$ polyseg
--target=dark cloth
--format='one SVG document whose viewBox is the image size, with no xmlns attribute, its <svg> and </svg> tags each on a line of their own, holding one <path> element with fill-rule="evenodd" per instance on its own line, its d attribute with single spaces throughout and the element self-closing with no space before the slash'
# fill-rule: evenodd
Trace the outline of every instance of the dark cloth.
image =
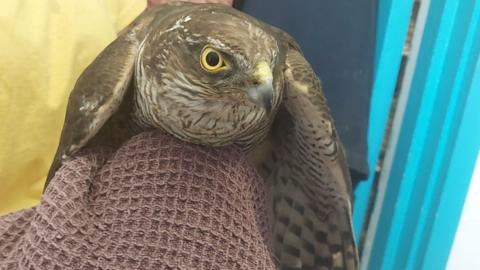
<svg viewBox="0 0 480 270">
<path fill-rule="evenodd" d="M 0 218 L 0 269 L 247 269 L 275 269 L 270 253 L 268 234 L 269 223 L 266 207 L 267 194 L 264 182 L 246 162 L 240 151 L 236 147 L 210 148 L 188 144 L 158 132 L 147 132 L 134 137 L 116 151 L 98 148 L 82 151 L 60 169 L 49 185 L 38 206 L 9 214 Z"/>
<path fill-rule="evenodd" d="M 366 178 L 368 174 L 367 153 L 367 138 L 370 103 L 374 66 L 377 0 L 311 0 L 307 1 L 285 0 L 274 0 L 248 1 L 239 1 L 235 4 L 243 11 L 280 28 L 292 35 L 299 43 L 306 57 L 320 78 L 340 137 L 346 149 L 348 161 L 354 182 Z"/>
</svg>

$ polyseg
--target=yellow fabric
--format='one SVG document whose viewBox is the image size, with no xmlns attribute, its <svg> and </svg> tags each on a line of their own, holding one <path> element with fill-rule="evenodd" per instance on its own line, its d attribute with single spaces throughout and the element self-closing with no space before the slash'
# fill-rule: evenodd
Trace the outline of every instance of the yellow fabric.
<svg viewBox="0 0 480 270">
<path fill-rule="evenodd" d="M 58 143 L 69 93 L 80 73 L 108 43 L 112 41 L 118 32 L 138 15 L 146 7 L 146 0 L 11 0 L 0 3 L 0 214 L 38 204 L 46 175 Z"/>
</svg>

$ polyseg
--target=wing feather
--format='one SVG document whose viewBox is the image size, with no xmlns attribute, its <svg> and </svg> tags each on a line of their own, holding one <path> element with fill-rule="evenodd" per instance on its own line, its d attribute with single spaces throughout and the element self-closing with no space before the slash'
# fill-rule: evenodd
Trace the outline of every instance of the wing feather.
<svg viewBox="0 0 480 270">
<path fill-rule="evenodd" d="M 61 135 L 60 142 L 48 174 L 44 190 L 62 163 L 84 146 L 91 140 L 118 109 L 123 100 L 131 81 L 138 47 L 145 34 L 147 27 L 154 18 L 154 14 L 146 12 L 129 25 L 117 38 L 104 49 L 84 71 L 77 81 L 74 88 L 70 94 L 66 112 L 65 120 Z"/>
<path fill-rule="evenodd" d="M 284 100 L 281 108 L 275 119 L 272 134 L 274 142 L 273 158 L 266 163 L 266 171 L 270 173 L 268 177 L 273 184 L 274 216 L 273 234 L 275 254 L 283 269 L 358 269 L 358 259 L 351 222 L 351 182 L 342 146 L 336 133 L 332 118 L 322 91 L 320 82 L 310 66 L 296 46 L 292 46 L 286 55 Z"/>
</svg>

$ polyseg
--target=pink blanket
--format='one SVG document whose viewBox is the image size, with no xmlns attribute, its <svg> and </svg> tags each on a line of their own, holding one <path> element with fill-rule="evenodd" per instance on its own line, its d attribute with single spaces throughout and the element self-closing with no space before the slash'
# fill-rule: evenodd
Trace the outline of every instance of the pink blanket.
<svg viewBox="0 0 480 270">
<path fill-rule="evenodd" d="M 9 214 L 0 218 L 0 269 L 274 269 L 268 240 L 267 190 L 263 181 L 246 162 L 240 151 L 236 147 L 210 148 L 188 144 L 158 132 L 147 132 L 134 137 L 115 152 L 107 149 L 90 149 L 83 151 L 62 167 L 52 181 L 38 206 Z"/>
</svg>

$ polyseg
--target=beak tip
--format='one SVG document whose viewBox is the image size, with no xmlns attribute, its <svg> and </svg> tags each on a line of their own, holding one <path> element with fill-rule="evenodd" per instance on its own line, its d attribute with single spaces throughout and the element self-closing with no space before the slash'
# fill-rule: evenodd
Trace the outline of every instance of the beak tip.
<svg viewBox="0 0 480 270">
<path fill-rule="evenodd" d="M 256 66 L 254 74 L 254 78 L 257 83 L 251 88 L 247 91 L 250 98 L 254 102 L 264 108 L 268 114 L 272 109 L 273 104 L 273 79 L 272 72 L 269 65 L 267 61 L 261 61 Z"/>
<path fill-rule="evenodd" d="M 268 114 L 272 109 L 273 103 L 272 105 L 273 99 L 273 94 L 271 89 L 261 88 L 253 88 L 248 91 L 248 97 L 255 103 L 259 106 L 265 109 L 265 110 Z"/>
<path fill-rule="evenodd" d="M 272 107 L 272 98 L 270 95 L 270 97 L 264 100 L 264 107 L 267 113 L 269 113 L 271 111 Z"/>
</svg>

